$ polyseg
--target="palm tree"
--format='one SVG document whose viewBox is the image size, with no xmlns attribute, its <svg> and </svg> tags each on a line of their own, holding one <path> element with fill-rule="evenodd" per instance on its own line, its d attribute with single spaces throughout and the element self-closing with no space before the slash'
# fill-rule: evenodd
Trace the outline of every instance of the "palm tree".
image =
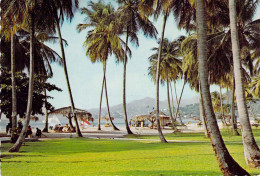
<svg viewBox="0 0 260 176">
<path fill-rule="evenodd" d="M 235 86 L 236 88 L 236 97 L 237 101 L 238 111 L 240 122 L 242 128 L 241 129 L 242 136 L 244 149 L 244 154 L 246 162 L 249 167 L 254 167 L 256 168 L 260 166 L 260 151 L 258 146 L 257 145 L 252 132 L 245 100 L 244 87 L 243 85 L 244 81 L 243 75 L 241 71 L 240 47 L 239 42 L 237 23 L 236 4 L 235 0 L 229 0 L 230 20 L 231 35 L 232 45 L 233 60 L 234 68 Z"/>
<path fill-rule="evenodd" d="M 259 96 L 260 94 L 260 74 L 258 74 L 252 78 L 252 82 L 251 82 L 250 86 L 254 95 L 257 96 Z"/>
<path fill-rule="evenodd" d="M 54 36 L 50 35 L 45 32 L 39 32 L 35 34 L 35 54 L 37 59 L 36 60 L 36 66 L 35 73 L 46 76 L 46 79 L 40 80 L 45 83 L 47 79 L 52 77 L 53 75 L 52 69 L 50 64 L 54 62 L 55 62 L 62 66 L 62 58 L 56 52 L 46 45 L 45 44 L 46 42 L 50 42 L 55 43 L 58 41 L 58 38 Z M 44 132 L 48 132 L 48 112 L 49 108 L 47 100 L 47 93 L 46 89 L 44 89 L 45 101 L 45 125 L 42 131 Z M 67 43 L 64 39 L 64 42 L 67 46 Z"/>
<path fill-rule="evenodd" d="M 9 17 L 15 17 L 17 24 L 21 24 L 22 27 L 28 29 L 30 36 L 30 56 L 29 79 L 28 102 L 27 106 L 25 122 L 21 133 L 18 139 L 14 145 L 14 146 L 10 148 L 9 152 L 14 152 L 19 151 L 20 148 L 24 140 L 26 134 L 27 128 L 29 124 L 32 106 L 33 86 L 34 65 L 35 55 L 34 48 L 35 42 L 34 40 L 35 28 L 38 30 L 49 30 L 50 33 L 54 33 L 54 30 L 45 25 L 47 24 L 46 23 L 47 19 L 41 15 L 36 16 L 35 14 L 48 14 L 49 10 L 45 8 L 42 8 L 43 0 L 41 1 L 37 1 L 37 2 L 33 0 L 29 1 L 20 1 L 12 0 L 10 1 L 2 1 L 1 4 L 1 8 L 2 6 L 4 10 L 5 8 L 5 13 L 3 14 L 3 18 L 6 18 L 13 19 Z"/>
<path fill-rule="evenodd" d="M 197 21 L 198 51 L 199 69 L 199 73 L 201 86 L 202 98 L 205 109 L 208 127 L 208 131 L 211 142 L 217 158 L 219 163 L 219 167 L 224 175 L 248 175 L 248 173 L 236 163 L 236 162 L 230 155 L 225 145 L 219 130 L 214 112 L 213 111 L 210 94 L 209 90 L 208 77 L 207 53 L 207 40 L 205 8 L 205 0 L 197 0 L 196 3 Z"/>
<path fill-rule="evenodd" d="M 90 9 L 86 8 L 81 8 L 81 13 L 87 15 L 89 19 L 85 24 L 79 24 L 76 29 L 80 32 L 85 29 L 89 27 L 93 27 L 95 28 L 89 31 L 85 42 L 83 43 L 86 48 L 86 53 L 90 58 L 92 62 L 102 61 L 103 65 L 103 81 L 101 93 L 99 112 L 99 121 L 98 130 L 100 130 L 101 107 L 102 101 L 103 87 L 105 87 L 105 93 L 107 95 L 106 84 L 106 66 L 107 60 L 109 55 L 114 54 L 118 60 L 123 58 L 124 54 L 123 47 L 124 43 L 119 37 L 120 34 L 122 34 L 120 27 L 115 19 L 116 19 L 116 14 L 111 4 L 105 5 L 100 1 L 96 3 L 90 2 Z M 108 100 L 108 96 L 106 95 L 107 100 L 107 106 L 108 114 L 109 118 L 114 130 L 119 130 L 114 124 L 111 118 L 110 114 Z M 126 49 L 130 52 L 129 48 Z"/>
<path fill-rule="evenodd" d="M 233 76 L 232 80 L 233 78 L 232 89 L 232 93 L 231 108 L 231 122 L 233 133 L 233 135 L 238 136 L 240 135 L 237 129 L 237 118 L 235 114 L 235 80 Z"/>
<path fill-rule="evenodd" d="M 11 44 L 11 66 L 12 92 L 12 128 L 11 139 L 15 138 L 14 137 L 14 132 L 16 128 L 17 124 L 17 108 L 16 89 L 15 72 L 16 70 L 15 65 L 15 35 L 17 28 L 18 24 L 15 24 L 16 22 L 14 18 L 7 19 L 9 18 L 6 17 L 2 19 L 1 20 L 1 25 L 2 29 L 1 30 L 1 34 L 5 34 L 4 35 L 6 39 L 10 38 Z M 2 13 L 5 14 L 5 12 L 6 8 L 4 8 Z M 2 1 L 0 6 L 2 7 L 2 3 L 7 3 Z M 9 29 L 9 26 L 11 26 L 11 29 Z"/>
<path fill-rule="evenodd" d="M 119 17 L 120 21 L 123 22 L 124 30 L 125 35 L 126 33 L 126 42 L 125 51 L 127 51 L 128 43 L 129 39 L 138 46 L 138 40 L 137 33 L 141 30 L 143 31 L 145 36 L 156 38 L 157 32 L 156 28 L 155 28 L 150 20 L 145 16 L 141 14 L 139 9 L 138 6 L 140 1 L 136 0 L 118 0 L 117 2 L 122 6 L 118 9 Z M 126 71 L 127 57 L 127 53 L 125 53 L 123 61 L 123 105 L 125 120 L 126 129 L 128 133 L 128 134 L 132 134 L 132 132 L 129 127 L 127 118 L 126 103 Z"/>
<path fill-rule="evenodd" d="M 49 78 L 53 76 L 52 68 L 51 67 L 51 63 L 55 62 L 61 65 L 62 65 L 61 57 L 56 52 L 46 45 L 45 46 L 45 42 L 49 42 L 56 43 L 58 39 L 58 38 L 52 35 L 53 34 L 48 34 L 44 31 L 39 31 L 35 32 L 35 39 L 34 43 L 35 47 L 35 66 L 34 70 L 37 75 L 45 75 L 44 79 L 41 81 L 45 82 L 47 78 Z M 30 47 L 30 36 L 26 29 L 18 29 L 20 30 L 16 32 L 16 39 L 14 44 L 17 48 L 15 54 L 19 57 L 16 57 L 17 63 L 17 71 L 21 71 L 21 72 L 26 68 L 30 69 L 29 68 L 29 61 L 28 63 L 29 58 L 27 54 L 25 53 L 29 53 Z M 46 114 L 45 112 L 46 118 L 45 127 L 42 131 L 48 132 L 48 112 L 47 94 L 46 97 L 45 105 L 46 109 Z M 5 52 L 5 56 L 3 61 L 2 59 L 2 66 L 9 68 L 9 65 L 11 65 L 9 61 L 9 54 Z M 7 42 L 3 40 L 2 40 L 1 42 Z M 67 44 L 66 40 L 65 42 L 64 40 L 65 44 Z M 46 94 L 46 89 L 44 93 Z"/>
<path fill-rule="evenodd" d="M 162 32 L 160 36 L 160 41 L 158 53 L 157 63 L 156 80 L 156 117 L 157 127 L 160 139 L 162 143 L 166 143 L 167 142 L 161 130 L 159 116 L 159 92 L 160 72 L 160 66 L 162 50 L 163 43 L 165 30 L 167 19 L 170 13 L 171 7 L 173 7 L 168 5 L 172 3 L 172 1 L 167 1 L 169 2 L 164 1 L 152 0 L 151 1 L 147 0 L 143 0 L 140 4 L 139 6 L 141 9 L 142 13 L 150 15 L 154 15 L 155 18 L 158 18 L 162 11 L 163 15 L 163 21 Z M 155 9 L 152 8 L 155 6 Z"/>
<path fill-rule="evenodd" d="M 167 91 L 168 103 L 169 113 L 173 124 L 177 120 L 173 118 L 173 115 L 171 109 L 169 91 L 169 80 L 174 81 L 178 78 L 180 73 L 182 72 L 181 67 L 181 61 L 179 58 L 180 54 L 179 47 L 180 49 L 180 44 L 179 39 L 175 40 L 171 43 L 166 37 L 163 41 L 162 51 L 161 58 L 160 68 L 161 82 L 163 85 L 165 81 L 167 85 Z M 159 49 L 155 47 L 151 49 L 157 52 L 156 53 L 150 56 L 149 59 L 151 65 L 148 69 L 149 73 L 148 73 L 152 78 L 154 82 L 156 82 L 157 62 L 158 55 Z M 159 45 L 160 41 L 158 41 Z"/>
<path fill-rule="evenodd" d="M 10 16 L 14 11 L 14 7 L 16 11 L 17 12 L 15 13 L 23 11 L 22 12 L 27 15 L 28 19 L 30 35 L 30 65 L 29 82 L 28 101 L 26 113 L 25 123 L 21 132 L 21 134 L 16 142 L 9 150 L 9 152 L 18 152 L 24 140 L 26 134 L 27 128 L 29 124 L 32 106 L 33 87 L 34 61 L 34 17 L 35 13 L 34 9 L 36 4 L 36 2 L 30 2 L 28 3 L 23 1 L 22 3 L 15 7 L 9 5 L 16 2 L 15 1 L 15 0 L 14 1 L 14 2 L 2 2 L 7 4 L 3 4 L 6 8 L 6 17 Z"/>
<path fill-rule="evenodd" d="M 49 8 L 52 14 L 52 19 L 49 23 L 51 26 L 56 27 L 58 36 L 59 38 L 59 42 L 61 50 L 61 54 L 66 81 L 71 104 L 72 116 L 75 122 L 76 128 L 76 133 L 78 137 L 82 137 L 81 131 L 80 131 L 76 115 L 74 112 L 75 106 L 73 98 L 69 80 L 67 69 L 65 53 L 62 36 L 60 28 L 60 24 L 62 24 L 63 23 L 65 18 L 66 18 L 71 21 L 74 15 L 74 10 L 79 7 L 78 6 L 78 0 L 53 0 L 49 1 L 45 1 L 46 8 Z"/>
<path fill-rule="evenodd" d="M 208 137 L 207 122 L 206 124 L 205 108 L 202 99 L 201 87 L 199 79 L 198 67 L 197 52 L 197 36 L 195 35 L 190 35 L 182 42 L 181 51 L 183 56 L 182 67 L 183 73 L 187 80 L 188 85 L 189 83 L 190 88 L 194 90 L 199 93 L 200 107 L 200 118 L 202 122 L 204 129 L 204 133 L 206 137 Z"/>
<path fill-rule="evenodd" d="M 199 97 L 200 113 L 200 118 L 203 125 L 204 131 L 205 138 L 206 137 L 208 138 L 209 137 L 208 133 L 208 129 L 206 121 L 206 117 L 205 110 L 202 99 L 201 86 L 200 84 L 199 87 Z"/>
</svg>

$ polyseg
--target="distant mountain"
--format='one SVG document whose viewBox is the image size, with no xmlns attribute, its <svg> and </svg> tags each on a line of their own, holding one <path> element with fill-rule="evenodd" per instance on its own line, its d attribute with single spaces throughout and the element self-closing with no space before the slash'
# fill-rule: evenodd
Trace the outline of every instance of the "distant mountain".
<svg viewBox="0 0 260 176">
<path fill-rule="evenodd" d="M 133 101 L 129 103 L 127 103 L 127 109 L 128 117 L 129 119 L 133 118 L 137 115 L 147 114 L 153 110 L 155 106 L 155 99 L 153 98 L 147 97 L 142 99 Z M 182 115 L 192 114 L 198 116 L 199 114 L 199 108 L 198 104 L 199 100 L 198 97 L 194 97 L 190 99 L 182 99 L 181 102 L 180 107 L 181 105 L 180 111 Z M 113 106 L 110 107 L 111 114 L 114 118 L 123 119 L 124 117 L 123 110 L 123 106 L 124 105 L 121 104 Z M 167 114 L 168 114 L 168 105 L 167 100 L 163 100 L 165 101 L 160 101 L 160 109 Z M 90 109 L 87 111 L 91 112 L 94 118 L 97 119 L 99 110 L 100 109 L 96 108 L 94 109 Z M 107 116 L 107 111 L 105 107 L 103 107 L 102 110 L 102 116 Z M 187 109 L 194 109 L 190 112 L 185 112 L 190 110 L 185 110 L 186 105 L 192 105 Z M 190 107 L 194 105 L 192 104 L 197 104 L 196 109 Z M 175 100 L 174 103 L 175 109 L 177 104 Z"/>
</svg>

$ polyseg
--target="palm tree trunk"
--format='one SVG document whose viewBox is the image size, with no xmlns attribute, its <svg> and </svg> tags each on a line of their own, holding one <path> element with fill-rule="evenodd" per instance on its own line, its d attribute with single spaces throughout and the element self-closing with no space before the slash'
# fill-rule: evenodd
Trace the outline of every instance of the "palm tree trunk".
<svg viewBox="0 0 260 176">
<path fill-rule="evenodd" d="M 113 130 L 119 130 L 114 124 L 111 117 L 109 105 L 108 96 L 107 89 L 106 80 L 106 76 L 104 76 L 104 82 L 105 94 L 106 98 L 107 110 L 108 116 L 111 124 L 113 128 Z M 106 74 L 106 61 L 104 61 L 105 66 L 104 67 L 104 71 Z"/>
<path fill-rule="evenodd" d="M 167 19 L 167 15 L 169 14 L 165 14 L 164 17 L 163 26 L 162 30 L 161 39 L 160 43 L 158 56 L 157 63 L 156 80 L 156 114 L 157 128 L 161 142 L 163 143 L 167 143 L 167 142 L 162 132 L 160 123 L 159 114 L 159 89 L 160 73 L 160 68 L 161 56 L 161 52 L 163 43 L 165 28 Z"/>
<path fill-rule="evenodd" d="M 25 139 L 26 133 L 27 133 L 27 129 L 29 125 L 31 113 L 33 100 L 33 95 L 34 77 L 34 16 L 33 12 L 30 12 L 29 18 L 30 22 L 29 31 L 30 29 L 30 63 L 29 84 L 28 97 L 26 115 L 25 122 L 20 135 L 18 139 L 14 145 L 9 149 L 9 152 L 19 152 L 19 150 Z"/>
<path fill-rule="evenodd" d="M 48 132 L 48 116 L 47 101 L 47 96 L 46 89 L 44 89 L 45 103 L 45 126 L 43 130 L 41 131 L 45 132 Z"/>
<path fill-rule="evenodd" d="M 68 91 L 70 99 L 71 104 L 72 116 L 75 122 L 76 129 L 76 133 L 78 137 L 83 137 L 80 130 L 77 119 L 76 115 L 74 111 L 75 107 L 73 98 L 71 89 L 68 75 L 67 70 L 65 55 L 64 47 L 63 45 L 61 33 L 60 28 L 58 17 L 56 17 L 56 24 L 59 40 L 61 50 L 63 66 L 66 80 Z"/>
<path fill-rule="evenodd" d="M 17 103 L 16 92 L 16 88 L 15 71 L 16 73 L 15 66 L 15 35 L 13 34 L 11 34 L 11 70 L 12 86 L 12 129 L 11 138 L 13 142 L 14 140 L 14 133 L 16 129 L 17 125 Z"/>
<path fill-rule="evenodd" d="M 172 86 L 170 82 L 171 95 L 172 107 L 172 114 L 175 114 L 174 113 L 174 102 L 173 95 Z M 176 121 L 176 118 L 173 120 Z M 173 115 L 173 116 L 174 116 L 175 115 Z"/>
<path fill-rule="evenodd" d="M 206 19 L 205 4 L 205 0 L 196 0 L 196 4 L 197 10 L 196 8 L 197 18 L 197 33 L 198 41 L 197 39 L 198 45 L 197 43 L 198 48 L 199 74 L 201 86 L 202 98 L 203 103 L 205 110 L 207 121 L 209 136 L 211 140 L 212 146 L 218 161 L 219 166 L 224 176 L 225 175 L 249 175 L 245 170 L 238 165 L 238 164 L 232 157 L 229 153 L 225 145 L 221 135 L 213 109 L 211 99 L 209 88 L 208 77 L 209 73 L 208 69 L 207 54 L 207 32 Z"/>
<path fill-rule="evenodd" d="M 128 122 L 127 116 L 126 105 L 126 72 L 127 56 L 128 40 L 128 29 L 127 27 L 126 38 L 125 53 L 123 63 L 123 69 L 124 67 L 123 74 L 123 107 L 124 113 L 125 119 L 124 117 L 126 129 L 128 134 L 133 134 L 133 133 L 130 129 Z"/>
<path fill-rule="evenodd" d="M 233 80 L 232 93 L 231 112 L 231 122 L 233 131 L 233 135 L 238 136 L 240 135 L 237 129 L 237 122 L 235 114 L 235 80 L 233 76 Z"/>
<path fill-rule="evenodd" d="M 222 87 L 220 84 L 220 104 L 221 108 L 220 106 L 221 110 L 221 116 L 223 123 L 223 125 L 227 126 L 226 120 L 224 114 L 223 104 L 222 97 Z"/>
<path fill-rule="evenodd" d="M 68 114 L 68 119 L 71 131 L 73 132 L 74 131 L 74 127 L 72 123 L 72 120 L 71 113 Z"/>
<path fill-rule="evenodd" d="M 242 72 L 242 68 L 240 58 L 240 53 L 239 42 L 236 17 L 237 19 L 236 8 L 236 1 L 234 0 L 229 0 L 230 20 L 231 35 L 232 47 L 233 58 L 234 70 L 235 81 L 236 91 L 236 96 L 238 111 L 239 118 L 241 126 L 242 139 L 243 139 L 244 154 L 246 162 L 249 167 L 253 167 L 255 168 L 260 167 L 260 151 L 258 146 L 257 145 L 253 135 L 249 119 L 249 117 L 246 105 L 243 82 L 244 83 Z"/>
<path fill-rule="evenodd" d="M 208 134 L 206 119 L 205 110 L 202 100 L 201 86 L 199 84 L 199 90 L 200 98 L 199 96 L 200 108 L 200 118 L 202 122 L 204 130 L 204 133 L 205 137 L 209 138 L 207 137 L 209 137 Z"/>
<path fill-rule="evenodd" d="M 167 81 L 167 95 L 168 105 L 169 113 L 172 123 L 172 129 L 175 130 L 174 120 L 171 109 L 170 99 L 169 84 L 168 73 L 166 77 Z"/>
<path fill-rule="evenodd" d="M 177 97 L 176 86 L 174 85 L 175 86 L 176 100 L 179 102 L 177 104 L 176 115 L 175 115 L 177 119 L 178 114 L 179 116 L 179 117 L 181 125 L 184 125 L 184 123 L 183 123 L 180 115 L 179 112 L 180 103 L 183 93 L 186 82 L 185 80 L 184 82 L 181 93 L 180 97 L 178 100 Z"/>
<path fill-rule="evenodd" d="M 98 125 L 98 130 L 101 130 L 101 122 L 100 124 L 101 119 L 101 115 L 102 103 L 103 91 L 105 79 L 105 67 L 104 69 L 105 65 L 103 62 L 103 78 L 101 91 L 100 100 L 99 112 Z"/>
</svg>

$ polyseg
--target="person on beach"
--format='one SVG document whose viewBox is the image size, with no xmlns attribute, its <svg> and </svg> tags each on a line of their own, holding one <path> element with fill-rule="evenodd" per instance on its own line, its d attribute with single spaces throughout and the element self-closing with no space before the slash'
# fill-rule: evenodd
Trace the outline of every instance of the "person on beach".
<svg viewBox="0 0 260 176">
<path fill-rule="evenodd" d="M 9 135 L 10 135 L 12 126 L 11 122 L 9 122 L 6 127 L 6 134 Z"/>
<path fill-rule="evenodd" d="M 36 128 L 36 135 L 37 137 L 41 137 L 42 133 L 40 129 L 38 128 Z"/>
<path fill-rule="evenodd" d="M 30 125 L 29 125 L 27 129 L 27 136 L 30 138 L 32 138 L 32 129 Z"/>
<path fill-rule="evenodd" d="M 62 131 L 64 132 L 68 132 L 69 131 L 69 127 L 67 123 L 66 126 L 65 125 Z"/>
<path fill-rule="evenodd" d="M 18 122 L 18 129 L 19 133 L 20 133 L 23 127 L 22 121 L 20 119 Z"/>
</svg>

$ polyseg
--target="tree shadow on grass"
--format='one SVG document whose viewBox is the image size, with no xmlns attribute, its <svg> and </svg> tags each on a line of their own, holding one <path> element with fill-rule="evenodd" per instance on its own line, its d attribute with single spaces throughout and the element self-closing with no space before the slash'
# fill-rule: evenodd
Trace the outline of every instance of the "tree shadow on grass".
<svg viewBox="0 0 260 176">
<path fill-rule="evenodd" d="M 21 158 L 26 158 L 41 157 L 45 157 L 42 155 L 29 155 L 15 154 L 10 154 L 6 153 L 8 154 L 2 154 L 0 158 L 1 158 L 1 162 L 4 162 L 2 163 L 7 162 L 7 163 L 10 162 L 23 162 L 21 161 L 8 161 L 9 159 L 18 158 L 16 157 Z"/>
<path fill-rule="evenodd" d="M 25 152 L 26 153 L 30 153 L 35 152 L 41 155 L 56 155 L 58 152 L 61 156 L 63 154 L 88 153 L 114 152 L 131 151 L 138 151 L 157 150 L 170 148 L 174 148 L 175 146 L 182 147 L 187 147 L 192 148 L 192 146 L 202 145 L 204 146 L 211 145 L 208 143 L 178 143 L 172 142 L 168 143 L 152 142 L 132 141 L 110 140 L 102 139 L 96 140 L 98 139 L 91 139 L 81 138 L 79 139 L 62 139 L 49 141 L 39 142 L 28 143 L 28 145 L 22 147 L 19 153 Z M 3 151 L 7 151 L 10 147 L 4 145 L 4 150 L 0 149 Z"/>
<path fill-rule="evenodd" d="M 201 175 L 206 176 L 204 175 L 209 175 L 213 176 L 215 175 L 217 176 L 222 175 L 220 171 L 219 172 L 213 171 L 193 171 L 193 172 L 182 170 L 177 171 L 171 170 L 159 170 L 151 171 L 137 170 L 133 170 L 131 171 L 125 171 L 119 172 L 107 173 L 109 175 L 141 175 L 145 175 L 154 176 L 152 175 L 161 176 L 166 176 L 185 175 L 190 175 L 188 176 L 194 175 L 198 176 Z M 106 175 L 106 173 L 104 174 Z"/>
</svg>

